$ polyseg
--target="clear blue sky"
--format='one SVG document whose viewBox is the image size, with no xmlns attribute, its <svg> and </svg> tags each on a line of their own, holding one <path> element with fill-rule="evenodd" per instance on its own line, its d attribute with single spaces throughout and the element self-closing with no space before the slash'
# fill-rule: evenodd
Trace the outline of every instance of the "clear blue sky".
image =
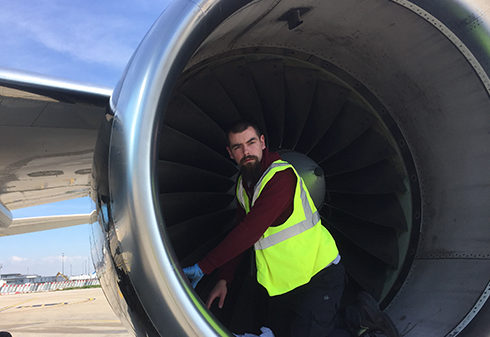
<svg viewBox="0 0 490 337">
<path fill-rule="evenodd" d="M 18 0 L 12 1 L 0 0 L 0 67 L 32 72 L 99 86 L 113 88 L 119 79 L 129 58 L 149 28 L 166 6 L 170 0 L 83 0 Z M 70 274 L 70 265 L 73 274 L 79 274 L 83 272 L 90 255 L 89 246 L 90 224 L 66 228 L 6 237 L 0 237 L 0 262 L 3 266 L 1 273 L 34 273 L 44 275 L 55 275 L 62 267 L 61 256 L 64 252 L 64 266 L 65 274 Z M 90 199 L 60 202 L 54 205 L 45 205 L 13 212 L 14 217 L 79 213 L 89 212 L 92 207 Z"/>
</svg>

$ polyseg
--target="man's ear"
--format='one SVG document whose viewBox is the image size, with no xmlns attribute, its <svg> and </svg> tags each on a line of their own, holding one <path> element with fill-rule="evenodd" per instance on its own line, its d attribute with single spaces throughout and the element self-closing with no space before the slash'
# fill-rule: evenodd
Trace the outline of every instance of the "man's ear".
<svg viewBox="0 0 490 337">
<path fill-rule="evenodd" d="M 234 160 L 234 158 L 231 150 L 229 146 L 226 147 L 228 153 L 230 157 L 230 158 Z"/>
<path fill-rule="evenodd" d="M 261 145 L 261 149 L 264 150 L 266 146 L 265 143 L 265 139 L 264 135 L 261 135 L 259 139 L 260 139 Z"/>
</svg>

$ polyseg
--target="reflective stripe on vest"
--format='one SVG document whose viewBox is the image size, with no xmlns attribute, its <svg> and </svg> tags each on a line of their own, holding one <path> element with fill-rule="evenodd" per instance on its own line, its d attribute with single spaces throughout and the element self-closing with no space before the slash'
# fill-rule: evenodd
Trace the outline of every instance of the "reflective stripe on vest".
<svg viewBox="0 0 490 337">
<path fill-rule="evenodd" d="M 261 238 L 255 243 L 254 248 L 257 250 L 265 249 L 290 238 L 311 228 L 320 221 L 320 217 L 317 211 L 313 212 L 309 203 L 302 180 L 301 179 L 300 184 L 301 195 L 300 195 L 306 219 L 296 224 L 270 236 Z M 277 161 L 272 163 L 257 182 L 254 188 L 254 192 L 251 206 L 250 207 L 246 201 L 248 198 L 241 182 L 241 176 L 238 182 L 238 191 L 237 195 L 240 203 L 247 213 L 250 212 L 248 208 L 253 206 L 260 194 L 263 180 L 270 171 L 278 167 L 283 167 L 288 168 L 293 166 L 287 162 L 281 161 Z"/>
<path fill-rule="evenodd" d="M 266 237 L 261 238 L 256 242 L 254 246 L 256 250 L 260 250 L 268 248 L 303 232 L 313 227 L 320 221 L 320 217 L 318 211 L 313 212 L 307 198 L 305 190 L 302 182 L 300 182 L 301 196 L 302 205 L 305 212 L 306 219 L 298 223 L 279 232 Z"/>
<path fill-rule="evenodd" d="M 244 210 L 248 214 L 268 182 L 278 172 L 291 168 L 297 179 L 293 201 L 293 212 L 282 224 L 268 227 L 264 234 L 255 244 L 257 271 L 257 281 L 266 288 L 270 296 L 282 294 L 306 283 L 319 271 L 338 259 L 338 251 L 334 240 L 328 231 L 321 223 L 320 217 L 303 181 L 292 165 L 284 161 L 276 161 L 265 171 L 255 186 L 251 204 L 243 186 L 241 176 L 238 180 L 236 190 L 237 199 Z"/>
</svg>

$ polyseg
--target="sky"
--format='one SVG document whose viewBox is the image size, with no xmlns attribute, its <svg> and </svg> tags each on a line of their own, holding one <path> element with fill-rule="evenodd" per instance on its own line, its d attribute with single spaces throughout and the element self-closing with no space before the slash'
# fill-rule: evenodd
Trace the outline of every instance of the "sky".
<svg viewBox="0 0 490 337">
<path fill-rule="evenodd" d="M 66 79 L 113 88 L 117 82 L 127 62 L 140 41 L 170 0 L 88 0 L 84 1 L 76 0 L 0 0 L 0 39 L 1 43 L 0 56 L 0 67 L 5 67 L 44 74 Z"/>
<path fill-rule="evenodd" d="M 58 272 L 62 272 L 66 275 L 79 275 L 93 272 L 90 254 L 89 238 L 91 231 L 91 225 L 87 224 L 58 229 L 4 237 L 0 237 L 0 262 L 3 266 L 1 273 L 14 273 L 48 275 L 54 275 Z M 88 213 L 94 207 L 89 197 L 71 200 L 12 211 L 13 217 L 27 217 L 35 215 L 55 215 Z"/>
<path fill-rule="evenodd" d="M 146 33 L 170 0 L 69 0 L 0 0 L 0 68 L 14 69 L 102 87 L 114 88 L 123 72 L 128 60 Z M 4 237 L 0 237 L 0 273 L 14 273 L 48 275 L 54 275 L 63 269 L 66 275 L 76 275 L 93 271 L 90 255 L 89 239 L 92 226 L 87 224 L 58 229 Z M 39 215 L 55 215 L 75 213 L 89 213 L 94 207 L 89 197 L 49 205 L 45 205 L 12 211 L 13 217 L 27 217 Z"/>
</svg>

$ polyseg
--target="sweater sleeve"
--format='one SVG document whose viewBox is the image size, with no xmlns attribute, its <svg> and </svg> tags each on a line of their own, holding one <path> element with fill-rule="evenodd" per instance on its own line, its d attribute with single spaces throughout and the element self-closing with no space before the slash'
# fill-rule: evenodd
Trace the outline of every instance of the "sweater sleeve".
<svg viewBox="0 0 490 337">
<path fill-rule="evenodd" d="M 219 267 L 218 272 L 218 279 L 222 279 L 227 281 L 227 284 L 231 284 L 234 278 L 236 270 L 244 257 L 245 253 L 243 253 L 225 263 L 223 266 Z"/>
<path fill-rule="evenodd" d="M 226 280 L 228 285 L 233 281 L 236 270 L 238 266 L 242 260 L 245 254 L 243 253 L 237 256 L 218 268 L 218 275 L 219 279 Z M 245 210 L 238 205 L 236 209 L 235 219 L 234 221 L 237 225 L 245 216 Z"/>
<path fill-rule="evenodd" d="M 288 217 L 292 211 L 292 207 L 296 182 L 296 177 L 291 168 L 283 171 L 276 173 L 266 185 L 250 211 L 226 237 L 217 247 L 212 250 L 198 263 L 205 274 L 208 274 L 236 257 L 255 244 L 261 237 L 268 227 L 274 224 L 278 224 L 276 220 L 284 218 L 284 213 L 289 212 Z"/>
</svg>

